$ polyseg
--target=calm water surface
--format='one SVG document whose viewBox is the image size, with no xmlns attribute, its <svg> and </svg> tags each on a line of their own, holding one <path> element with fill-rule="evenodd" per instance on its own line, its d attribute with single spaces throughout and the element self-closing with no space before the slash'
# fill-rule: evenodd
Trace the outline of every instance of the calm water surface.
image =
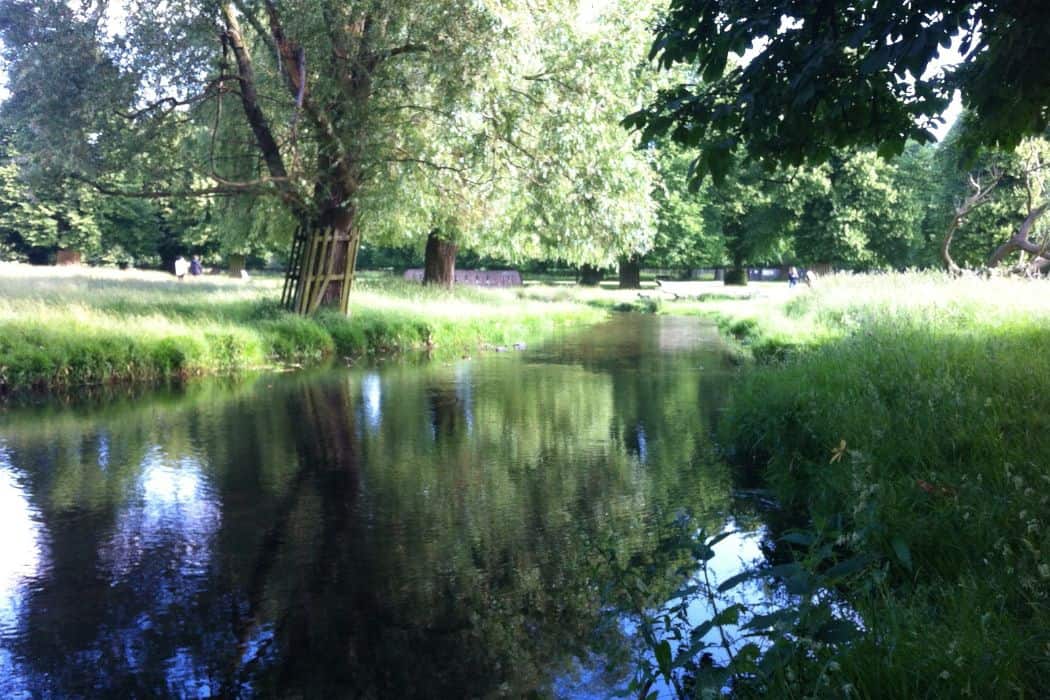
<svg viewBox="0 0 1050 700">
<path fill-rule="evenodd" d="M 52 405 L 0 410 L 0 696 L 78 696 L 486 697 L 502 695 L 601 696 L 631 674 L 632 625 L 607 600 L 618 579 L 609 557 L 625 561 L 655 549 L 666 525 L 687 511 L 712 532 L 732 526 L 757 529 L 757 520 L 733 508 L 730 472 L 714 456 L 710 434 L 728 379 L 715 330 L 693 319 L 624 315 L 596 328 L 533 349 L 447 363 L 390 366 L 198 383 L 184 390 L 70 407 Z M 754 555 L 754 538 L 740 537 L 727 559 Z"/>
</svg>

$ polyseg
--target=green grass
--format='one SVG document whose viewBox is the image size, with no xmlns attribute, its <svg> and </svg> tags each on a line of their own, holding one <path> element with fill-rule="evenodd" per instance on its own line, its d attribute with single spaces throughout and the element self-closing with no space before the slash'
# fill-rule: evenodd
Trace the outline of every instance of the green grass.
<svg viewBox="0 0 1050 700">
<path fill-rule="evenodd" d="M 179 282 L 167 274 L 83 268 L 39 268 L 0 263 L 0 391 L 79 386 L 318 363 L 332 357 L 352 358 L 375 353 L 394 353 L 417 349 L 448 355 L 468 353 L 484 346 L 534 340 L 563 326 L 596 322 L 605 315 L 601 310 L 570 299 L 521 299 L 520 291 L 459 288 L 451 291 L 425 288 L 386 275 L 363 275 L 352 294 L 350 317 L 329 312 L 303 319 L 283 311 L 278 303 L 281 279 L 260 276 L 247 281 L 208 277 Z"/>
<path fill-rule="evenodd" d="M 1050 284 L 1043 281 L 951 279 L 933 273 L 827 278 L 817 289 L 758 303 L 719 307 L 720 324 L 751 350 L 759 363 L 745 370 L 733 392 L 723 423 L 724 442 L 739 461 L 756 466 L 797 527 L 839 533 L 838 546 L 875 556 L 877 562 L 843 592 L 864 618 L 869 632 L 841 658 L 841 685 L 849 684 L 857 697 L 1039 697 L 1050 682 L 1050 352 Z"/>
</svg>

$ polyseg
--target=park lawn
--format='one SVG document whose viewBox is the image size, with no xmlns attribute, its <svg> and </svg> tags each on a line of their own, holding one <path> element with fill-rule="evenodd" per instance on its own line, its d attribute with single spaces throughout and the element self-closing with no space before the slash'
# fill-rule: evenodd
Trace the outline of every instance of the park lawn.
<svg viewBox="0 0 1050 700">
<path fill-rule="evenodd" d="M 279 307 L 280 278 L 259 276 L 246 281 L 208 276 L 180 282 L 165 273 L 84 268 L 41 268 L 0 262 L 0 391 L 78 386 L 320 363 L 330 358 L 346 358 L 419 349 L 447 355 L 469 353 L 484 347 L 532 341 L 565 326 L 593 323 L 605 317 L 604 310 L 570 300 L 521 299 L 519 290 L 458 289 L 450 291 L 425 288 L 385 275 L 363 275 L 352 294 L 350 317 L 325 312 L 314 318 L 299 318 Z"/>
<path fill-rule="evenodd" d="M 865 620 L 862 641 L 843 647 L 833 669 L 822 669 L 821 694 L 838 697 L 1040 697 L 1050 683 L 1050 352 L 1050 282 L 1007 279 L 951 279 L 940 274 L 912 274 L 827 277 L 814 289 L 799 288 L 751 299 L 682 304 L 676 311 L 711 314 L 754 360 L 742 369 L 722 422 L 722 440 L 732 459 L 756 471 L 780 504 L 782 519 L 849 554 L 871 555 L 871 563 L 851 577 L 842 593 Z"/>
</svg>

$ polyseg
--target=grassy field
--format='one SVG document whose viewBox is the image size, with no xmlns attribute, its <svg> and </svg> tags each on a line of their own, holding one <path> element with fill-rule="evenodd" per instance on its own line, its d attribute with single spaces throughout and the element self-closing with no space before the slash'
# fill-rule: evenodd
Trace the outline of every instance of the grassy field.
<svg viewBox="0 0 1050 700">
<path fill-rule="evenodd" d="M 450 291 L 423 288 L 388 276 L 364 275 L 352 294 L 350 318 L 328 313 L 308 320 L 286 313 L 278 305 L 281 279 L 260 277 L 245 281 L 210 276 L 179 282 L 165 273 L 84 268 L 42 268 L 0 263 L 0 391 L 78 386 L 321 362 L 326 359 L 423 349 L 445 354 L 473 352 L 483 347 L 531 341 L 564 326 L 596 322 L 605 315 L 602 309 L 567 299 L 521 298 L 520 290 L 486 290 L 463 288 Z"/>
<path fill-rule="evenodd" d="M 1050 287 L 1046 281 L 950 279 L 936 273 L 824 278 L 816 289 L 785 290 L 744 301 L 728 300 L 681 306 L 678 311 L 712 314 L 758 362 L 742 371 L 723 422 L 724 443 L 739 462 L 756 467 L 794 526 L 813 533 L 843 554 L 870 554 L 870 564 L 851 576 L 842 592 L 863 616 L 866 632 L 862 642 L 847 647 L 836 661 L 834 683 L 825 685 L 829 697 L 1043 697 L 1050 680 L 1050 359 Z"/>
</svg>

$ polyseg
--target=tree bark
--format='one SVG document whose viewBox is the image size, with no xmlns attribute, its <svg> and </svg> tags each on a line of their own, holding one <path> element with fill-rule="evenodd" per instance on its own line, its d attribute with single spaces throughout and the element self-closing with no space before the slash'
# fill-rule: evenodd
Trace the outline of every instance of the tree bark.
<svg viewBox="0 0 1050 700">
<path fill-rule="evenodd" d="M 724 277 L 724 284 L 728 286 L 747 286 L 748 282 L 748 273 L 746 268 L 742 266 L 733 266 L 726 271 Z"/>
<path fill-rule="evenodd" d="M 637 289 L 641 288 L 640 275 L 640 257 L 636 255 L 621 258 L 619 262 L 619 288 L 624 289 Z"/>
<path fill-rule="evenodd" d="M 227 274 L 231 277 L 240 278 L 245 268 L 245 256 L 242 254 L 230 254 L 228 257 L 228 269 Z"/>
<path fill-rule="evenodd" d="M 942 240 L 941 251 L 941 257 L 947 271 L 953 275 L 960 275 L 962 272 L 961 268 L 955 262 L 950 253 L 950 247 L 953 239 L 954 233 L 957 229 L 961 221 L 961 217 L 957 215 L 953 219 L 945 235 Z"/>
<path fill-rule="evenodd" d="M 968 177 L 970 185 L 973 190 L 972 194 L 955 207 L 954 215 L 942 240 L 940 252 L 942 260 L 948 272 L 953 275 L 960 275 L 963 271 L 952 258 L 950 250 L 954 234 L 970 211 L 982 204 L 996 188 L 1002 176 L 1002 171 L 996 168 L 991 168 L 987 173 L 991 179 L 988 183 L 983 182 L 983 177 L 979 174 L 970 174 Z"/>
<path fill-rule="evenodd" d="M 578 284 L 585 286 L 595 286 L 599 285 L 603 278 L 603 272 L 600 268 L 587 264 L 579 266 L 579 271 Z"/>
<path fill-rule="evenodd" d="M 748 272 L 744 262 L 744 258 L 740 251 L 736 251 L 733 258 L 731 267 L 726 270 L 723 279 L 724 285 L 729 286 L 746 286 L 748 283 Z"/>
<path fill-rule="evenodd" d="M 987 267 L 997 267 L 1012 251 L 1021 250 L 1041 258 L 1046 252 L 1046 246 L 1038 244 L 1029 240 L 1029 235 L 1036 222 L 1050 207 L 1050 201 L 1029 212 L 1017 233 L 997 248 L 987 261 Z"/>
<path fill-rule="evenodd" d="M 288 180 L 286 167 L 277 140 L 261 107 L 256 86 L 253 63 L 234 9 L 231 3 L 224 3 L 221 8 L 226 26 L 225 37 L 233 51 L 239 76 L 239 92 L 242 108 L 266 167 L 286 202 L 291 203 L 296 198 Z"/>
<path fill-rule="evenodd" d="M 455 260 L 459 245 L 440 237 L 440 232 L 435 229 L 430 232 L 427 239 L 425 254 L 423 283 L 427 285 L 435 285 L 447 288 L 452 288 L 455 281 Z"/>
</svg>

